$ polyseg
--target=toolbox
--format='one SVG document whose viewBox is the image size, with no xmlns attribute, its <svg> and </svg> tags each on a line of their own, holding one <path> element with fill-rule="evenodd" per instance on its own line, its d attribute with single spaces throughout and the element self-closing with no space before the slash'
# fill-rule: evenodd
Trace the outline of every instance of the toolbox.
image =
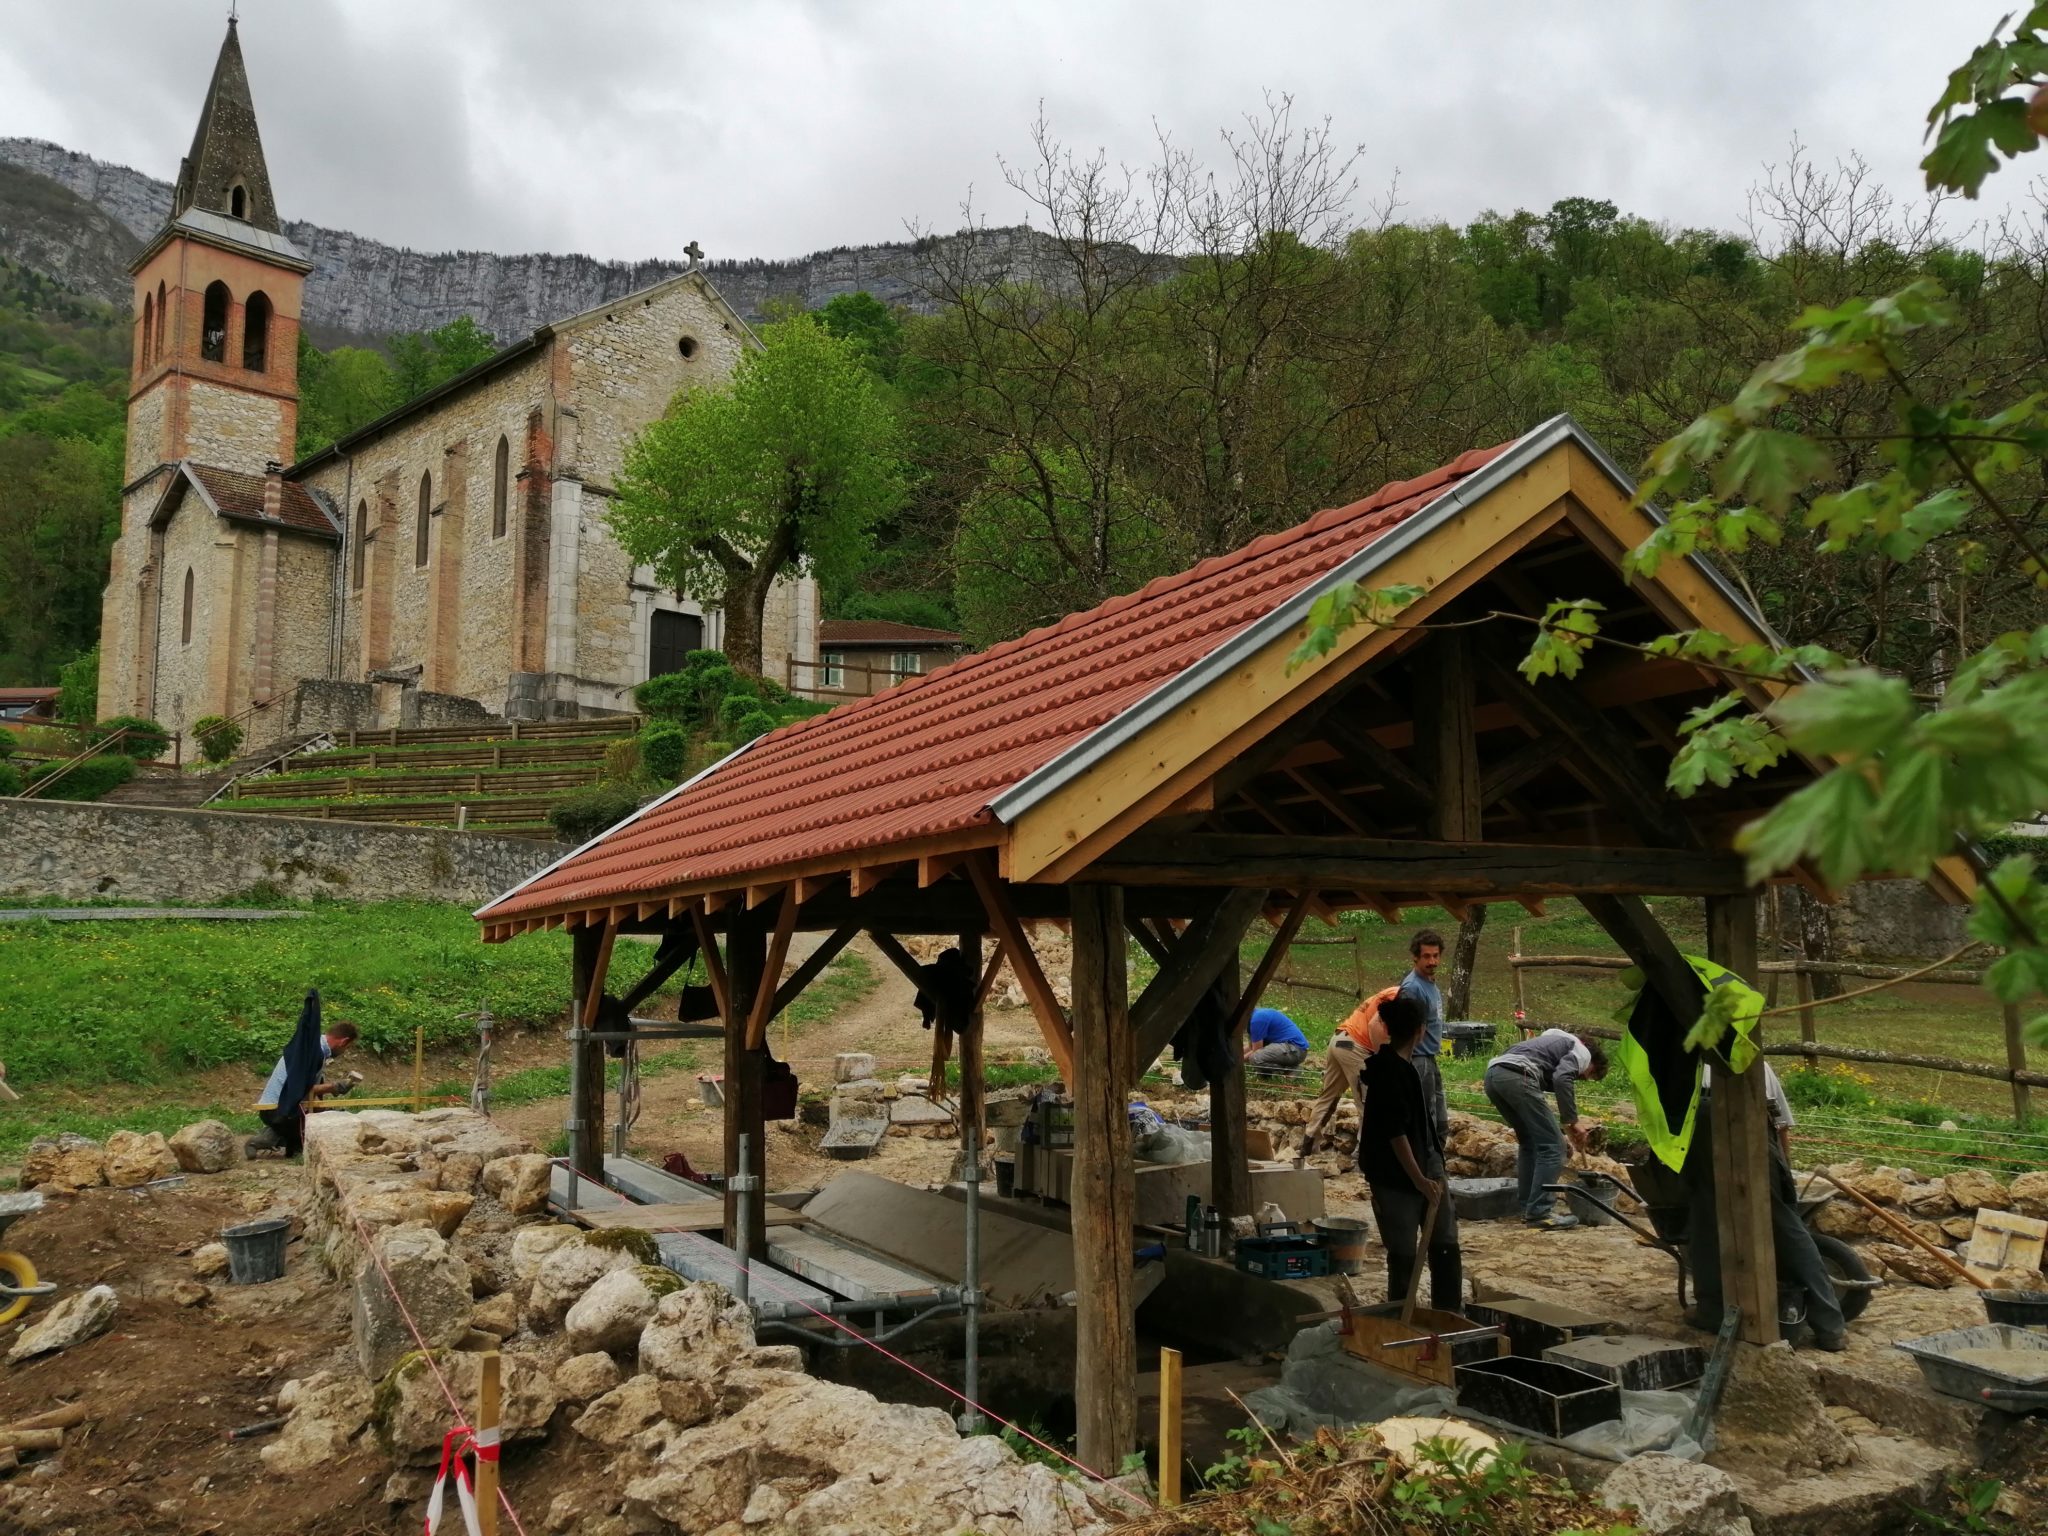
<svg viewBox="0 0 2048 1536">
<path fill-rule="evenodd" d="M 1293 1223 L 1260 1226 L 1256 1235 L 1237 1239 L 1234 1249 L 1234 1264 L 1239 1271 L 1273 1279 L 1306 1279 L 1327 1276 L 1330 1271 L 1330 1253 L 1318 1237 L 1301 1233 Z"/>
</svg>

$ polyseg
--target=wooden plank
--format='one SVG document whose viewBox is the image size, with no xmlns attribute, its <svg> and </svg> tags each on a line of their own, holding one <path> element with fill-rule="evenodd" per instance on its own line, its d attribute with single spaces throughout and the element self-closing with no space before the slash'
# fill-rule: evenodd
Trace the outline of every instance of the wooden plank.
<svg viewBox="0 0 2048 1536">
<path fill-rule="evenodd" d="M 1071 1028 L 1023 930 L 1004 884 L 998 879 L 992 860 L 985 855 L 968 858 L 965 866 L 980 899 L 990 930 L 997 936 L 1024 991 L 1064 1081 L 1073 1084 L 1074 1050 Z"/>
<path fill-rule="evenodd" d="M 652 1232 L 665 1231 L 723 1231 L 727 1219 L 723 1203 L 714 1199 L 676 1204 L 632 1204 L 614 1208 L 581 1210 L 574 1213 L 583 1225 L 593 1228 L 619 1228 Z M 766 1206 L 762 1217 L 766 1226 L 795 1225 L 808 1220 L 801 1213 L 778 1206 Z"/>
<path fill-rule="evenodd" d="M 1089 868 L 1089 876 L 1131 885 L 1188 885 L 1441 893 L 1447 896 L 1496 898 L 1596 893 L 1703 894 L 1747 890 L 1742 860 L 1734 856 L 1658 849 L 1208 832 L 1173 833 L 1143 832 L 1120 843 Z"/>
<path fill-rule="evenodd" d="M 1170 955 L 1129 1012 L 1135 1039 L 1134 1059 L 1140 1071 L 1151 1064 L 1167 1047 L 1202 994 L 1207 991 L 1227 964 L 1234 960 L 1250 926 L 1267 899 L 1264 890 L 1232 890 L 1179 938 Z"/>
<path fill-rule="evenodd" d="M 1739 1075 L 1724 1066 L 1714 1074 L 1711 1102 L 1714 1177 L 1724 1303 L 1741 1307 L 1741 1337 L 1748 1343 L 1765 1346 L 1778 1340 L 1777 1273 L 1772 1226 L 1771 1135 L 1762 1069 L 1755 1065 Z M 1757 903 L 1754 895 L 1709 898 L 1706 908 L 1708 957 L 1753 984 L 1757 978 Z"/>
<path fill-rule="evenodd" d="M 1134 1065 L 1127 1007 L 1126 945 L 1120 889 L 1090 884 L 1072 888 L 1072 972 L 1074 1007 L 1074 1153 L 1070 1199 L 1077 1303 L 1075 1381 L 1078 1460 L 1096 1468 L 1118 1467 L 1136 1443 L 1136 1347 L 1133 1270 L 1130 1255 L 1136 1201 L 1127 1095 Z"/>
<path fill-rule="evenodd" d="M 1422 774 L 1434 797 L 1429 826 L 1433 836 L 1442 841 L 1476 843 L 1482 839 L 1480 781 L 1475 720 L 1476 701 L 1473 663 L 1468 635 L 1462 631 L 1445 631 L 1429 636 L 1416 655 L 1415 724 Z"/>
<path fill-rule="evenodd" d="M 1161 1348 L 1159 1355 L 1159 1388 L 1160 1418 L 1158 1439 L 1159 1502 L 1163 1508 L 1177 1507 L 1182 1501 L 1182 1354 L 1177 1349 Z"/>
</svg>

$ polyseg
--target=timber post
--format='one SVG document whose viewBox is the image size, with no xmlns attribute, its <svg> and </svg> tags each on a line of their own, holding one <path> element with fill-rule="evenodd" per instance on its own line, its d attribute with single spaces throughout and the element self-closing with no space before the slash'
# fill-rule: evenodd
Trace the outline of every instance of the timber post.
<svg viewBox="0 0 2048 1536">
<path fill-rule="evenodd" d="M 572 931 L 571 1080 L 570 1106 L 566 1124 L 571 1162 L 576 1175 L 603 1183 L 601 1131 L 604 1119 L 605 1061 L 603 1043 L 587 1037 L 597 1027 L 596 1000 L 601 997 L 611 929 L 587 925 Z M 577 1199 L 576 1180 L 572 1179 L 572 1201 Z"/>
<path fill-rule="evenodd" d="M 1127 1095 L 1135 1048 L 1129 1026 L 1123 892 L 1118 886 L 1071 885 L 1074 1144 L 1071 1204 L 1078 1335 L 1074 1373 L 1079 1461 L 1103 1475 L 1113 1476 L 1136 1439 L 1136 1350 L 1132 1248 L 1135 1189 Z"/>
<path fill-rule="evenodd" d="M 1234 1034 L 1228 1042 L 1230 1059 L 1223 1074 L 1209 1084 L 1211 1129 L 1211 1201 L 1224 1219 L 1253 1213 L 1253 1204 L 1247 1144 L 1247 1072 Z M 1234 1017 L 1241 993 L 1240 965 L 1235 958 L 1227 962 L 1214 984 L 1213 1004 L 1227 1020 Z"/>
<path fill-rule="evenodd" d="M 729 1244 L 746 1243 L 745 1252 L 765 1253 L 765 1126 L 763 1096 L 766 1050 L 750 1048 L 749 1031 L 757 992 L 773 983 L 765 978 L 767 931 L 761 915 L 736 903 L 730 910 L 725 959 L 727 1012 L 724 1021 L 724 1163 L 729 1182 L 724 1197 L 725 1232 Z M 731 1182 L 738 1175 L 750 1176 L 751 1186 L 736 1190 Z M 784 894 L 783 900 L 793 900 L 793 892 Z"/>
<path fill-rule="evenodd" d="M 1724 1301 L 1742 1309 L 1741 1338 L 1750 1344 L 1765 1345 L 1778 1341 L 1777 1270 L 1773 1233 L 1769 1119 L 1761 1057 L 1741 1074 L 1724 1069 L 1714 1074 L 1710 1106 L 1714 1178 Z M 1706 901 L 1708 956 L 1753 985 L 1758 977 L 1757 900 L 1753 896 L 1709 897 Z"/>
</svg>

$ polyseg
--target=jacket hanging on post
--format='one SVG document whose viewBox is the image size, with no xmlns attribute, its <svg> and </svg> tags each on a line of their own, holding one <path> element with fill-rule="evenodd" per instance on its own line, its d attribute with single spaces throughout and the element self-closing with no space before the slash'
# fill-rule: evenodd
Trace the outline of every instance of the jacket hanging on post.
<svg viewBox="0 0 2048 1536">
<path fill-rule="evenodd" d="M 1233 1055 L 1226 1033 L 1230 1012 L 1224 1007 L 1217 988 L 1211 987 L 1202 993 L 1171 1042 L 1175 1058 L 1181 1063 L 1183 1085 L 1197 1091 L 1223 1078 L 1234 1068 Z"/>
<path fill-rule="evenodd" d="M 282 1054 L 286 1069 L 283 1086 L 277 1097 L 276 1107 L 279 1113 L 298 1109 L 310 1095 L 313 1087 L 319 1081 L 325 1062 L 325 1055 L 322 1049 L 322 1012 L 318 990 L 308 990 L 293 1034 Z"/>
<path fill-rule="evenodd" d="M 1647 987 L 1639 967 L 1623 973 L 1623 982 L 1638 994 L 1614 1015 L 1624 1031 L 1612 1057 L 1624 1073 L 1643 1133 L 1659 1160 L 1676 1172 L 1683 1167 L 1694 1136 L 1700 1092 L 1701 1052 L 1686 1049 L 1685 1040 L 1695 1020 L 1677 1018 L 1654 989 Z M 1682 956 L 1701 983 L 1702 1001 L 1708 988 L 1737 988 L 1733 1035 L 1723 1045 L 1732 1072 L 1746 1071 L 1759 1055 L 1753 1034 L 1765 1002 L 1762 995 L 1725 967 L 1705 958 Z"/>
</svg>

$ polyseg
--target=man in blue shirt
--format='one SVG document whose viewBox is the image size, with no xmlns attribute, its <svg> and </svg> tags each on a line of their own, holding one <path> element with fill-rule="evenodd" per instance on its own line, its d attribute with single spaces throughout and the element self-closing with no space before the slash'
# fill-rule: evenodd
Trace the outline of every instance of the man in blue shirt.
<svg viewBox="0 0 2048 1536">
<path fill-rule="evenodd" d="M 1414 966 L 1400 984 L 1399 995 L 1414 1000 L 1424 1011 L 1424 1026 L 1411 1058 L 1440 1143 L 1447 1141 L 1449 1132 L 1447 1103 L 1438 1063 L 1444 1028 L 1442 997 L 1435 980 L 1443 952 L 1443 936 L 1433 929 L 1422 929 L 1414 935 L 1409 946 Z"/>
<path fill-rule="evenodd" d="M 287 1056 L 281 1055 L 270 1073 L 255 1109 L 265 1129 L 249 1139 L 244 1152 L 281 1150 L 286 1158 L 298 1157 L 303 1146 L 304 1114 L 302 1103 L 283 1103 L 288 1075 Z M 357 1040 L 357 1027 L 348 1020 L 337 1020 L 324 1031 L 319 1043 L 322 1066 L 344 1052 Z M 305 1099 L 322 1098 L 345 1092 L 348 1085 L 328 1083 L 315 1079 Z"/>
<path fill-rule="evenodd" d="M 1250 1018 L 1244 1057 L 1247 1068 L 1256 1071 L 1294 1070 L 1306 1059 L 1309 1045 L 1307 1038 L 1290 1017 L 1277 1009 L 1261 1007 L 1254 1010 Z"/>
</svg>

